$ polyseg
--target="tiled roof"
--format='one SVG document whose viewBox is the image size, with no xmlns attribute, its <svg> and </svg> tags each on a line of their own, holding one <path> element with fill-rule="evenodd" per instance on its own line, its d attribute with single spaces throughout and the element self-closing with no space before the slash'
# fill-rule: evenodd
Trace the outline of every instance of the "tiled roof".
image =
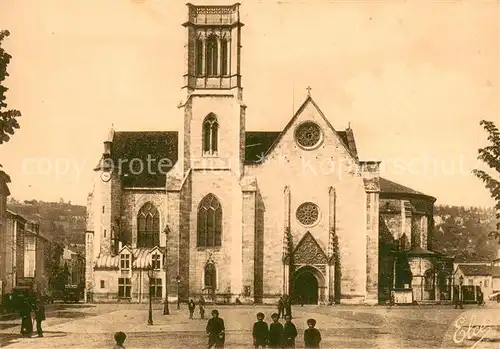
<svg viewBox="0 0 500 349">
<path fill-rule="evenodd" d="M 138 249 L 133 249 L 133 268 L 143 269 L 147 268 L 150 262 L 150 252 L 154 249 L 148 248 L 136 248 Z"/>
<path fill-rule="evenodd" d="M 114 256 L 109 255 L 105 254 L 107 255 L 99 255 L 95 262 L 95 268 L 102 269 L 118 269 L 119 267 L 119 257 L 118 255 Z"/>
<path fill-rule="evenodd" d="M 458 268 L 460 268 L 464 275 L 469 276 L 488 276 L 492 274 L 492 267 L 488 265 L 476 264 L 460 264 L 459 263 Z"/>
<path fill-rule="evenodd" d="M 178 132 L 115 132 L 112 145 L 111 156 L 115 168 L 119 167 L 119 169 L 124 176 L 123 181 L 124 186 L 133 187 L 165 187 L 166 183 L 166 173 L 176 164 L 178 157 Z M 148 162 L 150 165 L 150 170 L 148 170 Z"/>
<path fill-rule="evenodd" d="M 419 246 L 416 246 L 409 250 L 407 254 L 410 255 L 435 255 L 435 253 L 431 251 L 425 249 Z"/>
<path fill-rule="evenodd" d="M 150 254 L 153 250 L 157 250 L 157 253 L 161 255 L 163 253 L 156 248 L 136 248 L 132 250 L 133 259 L 132 257 L 132 268 L 141 269 L 146 269 L 150 262 Z M 119 267 L 120 258 L 119 254 L 114 256 L 107 254 L 101 254 L 97 259 L 95 263 L 95 267 L 99 269 L 118 269 Z"/>
<path fill-rule="evenodd" d="M 429 196 L 425 194 L 417 191 L 410 188 L 389 180 L 382 177 L 380 177 L 380 189 L 381 193 L 407 194 L 420 195 L 427 196 Z"/>
<path fill-rule="evenodd" d="M 114 132 L 111 153 L 111 157 L 114 167 L 121 171 L 124 185 L 130 187 L 164 187 L 166 183 L 166 173 L 174 166 L 178 159 L 178 132 L 139 131 L 137 132 Z M 245 163 L 258 163 L 262 161 L 263 157 L 282 133 L 282 131 L 250 131 L 245 133 Z M 357 151 L 352 130 L 336 132 L 344 144 L 351 152 L 357 156 Z M 153 171 L 148 171 L 148 158 L 150 167 Z M 159 164 L 165 165 L 158 169 Z M 144 169 L 141 171 L 141 164 Z"/>
<path fill-rule="evenodd" d="M 250 163 L 258 163 L 262 161 L 264 156 L 276 139 L 277 139 L 281 132 L 269 132 L 264 131 L 260 132 L 246 132 L 245 137 L 245 162 Z"/>
</svg>

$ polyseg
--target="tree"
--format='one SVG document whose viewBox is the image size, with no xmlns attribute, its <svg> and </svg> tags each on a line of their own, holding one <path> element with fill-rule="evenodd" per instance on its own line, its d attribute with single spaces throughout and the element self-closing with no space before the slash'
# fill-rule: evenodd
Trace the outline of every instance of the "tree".
<svg viewBox="0 0 500 349">
<path fill-rule="evenodd" d="M 495 173 L 491 175 L 482 170 L 476 169 L 473 170 L 473 174 L 482 181 L 484 182 L 486 189 L 488 189 L 492 197 L 496 202 L 495 206 L 497 223 L 496 224 L 496 230 L 490 232 L 489 236 L 494 239 L 500 244 L 500 163 L 500 131 L 493 121 L 482 120 L 480 123 L 484 128 L 488 134 L 487 140 L 491 143 L 487 146 L 478 150 L 478 159 L 482 161 Z"/>
<path fill-rule="evenodd" d="M 7 67 L 11 60 L 12 56 L 5 51 L 2 47 L 2 40 L 11 34 L 8 30 L 0 30 L 0 144 L 10 141 L 10 135 L 14 135 L 15 129 L 19 129 L 19 124 L 16 118 L 20 117 L 21 115 L 20 111 L 12 109 L 7 109 L 7 105 L 5 102 L 6 97 L 5 95 L 8 90 L 8 88 L 3 85 L 4 81 L 9 75 L 7 71 Z"/>
</svg>

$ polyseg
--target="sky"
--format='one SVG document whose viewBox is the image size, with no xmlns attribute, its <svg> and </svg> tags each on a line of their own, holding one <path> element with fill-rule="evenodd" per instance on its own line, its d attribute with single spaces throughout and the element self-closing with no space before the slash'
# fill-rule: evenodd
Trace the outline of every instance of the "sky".
<svg viewBox="0 0 500 349">
<path fill-rule="evenodd" d="M 350 124 L 355 134 L 360 160 L 382 160 L 381 173 L 384 177 L 437 198 L 437 204 L 476 206 L 491 206 L 492 201 L 483 184 L 469 172 L 482 164 L 477 161 L 477 149 L 487 144 L 485 132 L 479 124 L 481 118 L 499 122 L 500 38 L 500 2 L 476 0 L 452 1 L 267 1 L 243 0 L 239 9 L 244 25 L 242 35 L 242 71 L 248 130 L 281 131 L 306 97 L 306 87 L 311 85 L 311 96 L 336 129 L 343 130 Z M 176 105 L 185 100 L 186 92 L 181 89 L 185 70 L 185 28 L 180 25 L 187 20 L 187 6 L 180 0 L 53 0 L 35 1 L 1 0 L 0 5 L 0 24 L 12 33 L 2 44 L 13 57 L 8 69 L 10 76 L 6 81 L 8 106 L 22 111 L 21 128 L 9 142 L 0 146 L 0 163 L 12 178 L 11 195 L 19 200 L 69 201 L 85 205 L 95 167 L 103 150 L 103 143 L 112 124 L 116 131 L 139 130 L 180 130 L 183 115 Z M 193 4 L 214 4 L 218 2 L 193 0 Z M 219 0 L 219 4 L 231 4 L 226 0 Z"/>
</svg>

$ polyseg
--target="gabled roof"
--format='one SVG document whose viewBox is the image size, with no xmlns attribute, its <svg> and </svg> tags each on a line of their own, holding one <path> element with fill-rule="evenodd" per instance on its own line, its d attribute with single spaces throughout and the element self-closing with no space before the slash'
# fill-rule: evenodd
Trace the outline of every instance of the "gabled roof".
<svg viewBox="0 0 500 349">
<path fill-rule="evenodd" d="M 353 158 L 357 160 L 357 156 L 349 146 L 349 142 L 353 143 L 354 139 L 352 133 L 352 129 L 349 134 L 346 130 L 346 134 L 341 137 L 314 101 L 310 95 L 306 99 L 285 127 L 274 141 L 265 154 L 265 157 L 273 151 L 273 150 L 279 143 L 282 138 L 295 122 L 296 120 L 308 104 L 311 103 L 325 122 L 336 135 L 337 135 L 347 151 Z M 356 149 L 355 146 L 352 148 Z"/>
<path fill-rule="evenodd" d="M 380 178 L 380 192 L 382 193 L 395 194 L 405 194 L 425 196 L 432 198 L 434 198 L 433 197 L 410 188 L 389 180 L 385 178 L 381 177 Z"/>
<path fill-rule="evenodd" d="M 133 250 L 132 249 L 129 245 L 126 245 L 122 247 L 118 252 L 118 254 L 120 254 L 124 251 L 126 250 L 127 251 L 130 253 L 132 253 Z"/>
<path fill-rule="evenodd" d="M 492 268 L 490 265 L 474 264 L 459 264 L 458 267 L 462 272 L 465 276 L 488 276 L 492 275 Z"/>
</svg>

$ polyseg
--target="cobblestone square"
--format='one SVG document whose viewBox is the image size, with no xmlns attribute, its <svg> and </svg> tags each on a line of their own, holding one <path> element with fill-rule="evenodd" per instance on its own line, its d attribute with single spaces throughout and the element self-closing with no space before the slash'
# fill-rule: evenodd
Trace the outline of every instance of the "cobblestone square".
<svg viewBox="0 0 500 349">
<path fill-rule="evenodd" d="M 311 317 L 316 319 L 323 338 L 321 348 L 471 348 L 482 337 L 484 338 L 473 348 L 498 348 L 500 344 L 500 308 L 495 304 L 484 307 L 469 306 L 462 310 L 456 310 L 449 306 L 393 307 L 363 307 L 347 306 L 325 307 L 311 306 L 293 307 L 294 320 L 299 332 L 297 348 L 303 347 L 302 338 L 306 320 Z M 163 316 L 161 305 L 156 305 L 153 312 L 154 325 L 147 325 L 148 310 L 146 306 L 134 304 L 101 304 L 97 305 L 78 305 L 49 311 L 47 320 L 44 324 L 45 334 L 43 338 L 19 338 L 19 320 L 10 320 L 1 322 L 0 336 L 2 345 L 11 348 L 113 348 L 113 334 L 117 331 L 124 331 L 127 335 L 126 348 L 201 348 L 206 346 L 206 337 L 205 332 L 206 320 L 200 320 L 198 315 L 190 321 L 185 304 L 178 311 L 175 305 L 171 305 L 171 315 Z M 247 348 L 252 346 L 251 328 L 258 311 L 265 312 L 267 322 L 276 308 L 269 306 L 219 306 L 219 310 L 226 325 L 226 348 Z M 207 307 L 208 315 L 213 307 Z"/>
</svg>

